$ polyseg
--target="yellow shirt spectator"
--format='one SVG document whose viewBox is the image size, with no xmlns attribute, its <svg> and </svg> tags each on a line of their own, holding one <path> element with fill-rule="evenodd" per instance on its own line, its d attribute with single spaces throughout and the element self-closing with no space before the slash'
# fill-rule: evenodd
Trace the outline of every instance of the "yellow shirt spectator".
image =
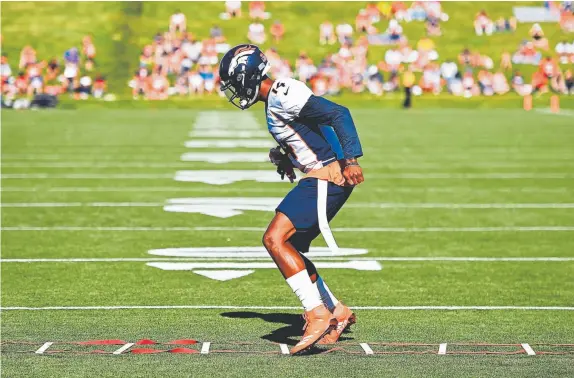
<svg viewBox="0 0 574 378">
<path fill-rule="evenodd" d="M 430 51 L 434 49 L 435 48 L 435 44 L 434 43 L 431 39 L 427 37 L 424 37 L 418 41 L 417 46 L 417 50 L 422 51 Z"/>
<path fill-rule="evenodd" d="M 403 74 L 402 82 L 404 87 L 409 88 L 413 86 L 415 82 L 415 75 L 410 71 L 405 71 Z"/>
<path fill-rule="evenodd" d="M 377 4 L 377 9 L 378 7 L 380 14 L 381 12 L 381 16 L 388 19 L 389 18 L 390 18 L 392 10 L 392 6 L 390 2 L 384 2 L 382 1 Z"/>
</svg>

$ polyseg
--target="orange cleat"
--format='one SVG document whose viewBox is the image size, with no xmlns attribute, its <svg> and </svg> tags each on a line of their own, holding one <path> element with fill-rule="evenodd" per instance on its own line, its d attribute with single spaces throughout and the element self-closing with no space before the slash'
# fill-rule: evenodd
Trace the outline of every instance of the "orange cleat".
<svg viewBox="0 0 574 378">
<path fill-rule="evenodd" d="M 337 321 L 337 326 L 322 338 L 317 344 L 324 345 L 333 344 L 337 342 L 344 330 L 348 328 L 351 325 L 356 323 L 356 317 L 350 308 L 339 302 L 334 309 L 333 314 Z"/>
<path fill-rule="evenodd" d="M 308 350 L 320 340 L 324 336 L 333 330 L 334 330 L 337 325 L 337 321 L 330 312 L 323 304 L 309 311 L 305 312 L 304 317 L 306 321 L 304 329 L 304 334 L 299 343 L 298 343 L 290 350 L 290 354 L 293 355 L 299 354 Z"/>
</svg>

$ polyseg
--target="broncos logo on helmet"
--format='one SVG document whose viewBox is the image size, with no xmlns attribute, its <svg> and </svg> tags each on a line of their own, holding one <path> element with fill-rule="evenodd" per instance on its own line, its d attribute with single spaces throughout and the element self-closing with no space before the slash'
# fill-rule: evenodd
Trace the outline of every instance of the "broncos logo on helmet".
<svg viewBox="0 0 574 378">
<path fill-rule="evenodd" d="M 243 110 L 254 104 L 257 100 L 261 83 L 265 78 L 270 66 L 266 57 L 256 45 L 243 44 L 234 47 L 227 52 L 222 59 L 220 64 L 219 73 L 221 80 L 221 90 L 232 104 Z"/>
</svg>

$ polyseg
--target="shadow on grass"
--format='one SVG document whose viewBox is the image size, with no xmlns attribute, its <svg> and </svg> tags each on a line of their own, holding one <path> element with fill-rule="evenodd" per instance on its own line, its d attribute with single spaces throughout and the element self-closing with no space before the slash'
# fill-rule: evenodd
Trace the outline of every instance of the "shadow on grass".
<svg viewBox="0 0 574 378">
<path fill-rule="evenodd" d="M 260 319 L 270 323 L 274 323 L 285 324 L 285 326 L 277 329 L 268 334 L 261 337 L 263 339 L 278 343 L 281 343 L 289 345 L 295 345 L 303 333 L 304 320 L 300 314 L 280 313 L 263 313 L 255 312 L 240 311 L 236 312 L 225 312 L 220 315 L 224 317 L 238 319 Z M 339 341 L 352 340 L 352 338 L 342 336 Z M 351 331 L 345 330 L 344 334 L 348 334 Z"/>
</svg>

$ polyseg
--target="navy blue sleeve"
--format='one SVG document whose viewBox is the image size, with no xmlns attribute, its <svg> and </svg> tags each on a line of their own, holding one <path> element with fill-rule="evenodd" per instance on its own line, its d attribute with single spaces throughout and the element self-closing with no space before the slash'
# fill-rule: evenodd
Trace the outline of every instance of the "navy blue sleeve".
<svg viewBox="0 0 574 378">
<path fill-rule="evenodd" d="M 357 131 L 349 110 L 345 107 L 334 103 L 324 98 L 312 95 L 308 100 L 300 112 L 298 117 L 304 124 L 311 123 L 320 126 L 331 126 L 334 130 L 338 138 L 343 150 L 344 158 L 349 159 L 363 156 L 361 144 L 358 136 Z"/>
</svg>

